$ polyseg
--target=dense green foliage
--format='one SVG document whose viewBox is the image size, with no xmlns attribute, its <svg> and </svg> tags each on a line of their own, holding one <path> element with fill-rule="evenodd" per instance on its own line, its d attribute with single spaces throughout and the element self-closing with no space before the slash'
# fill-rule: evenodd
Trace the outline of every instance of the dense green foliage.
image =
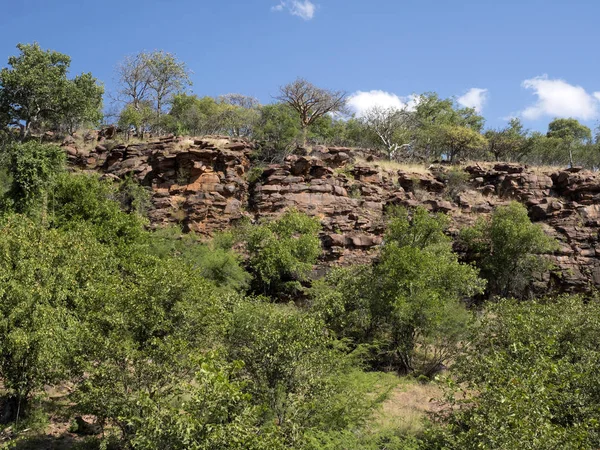
<svg viewBox="0 0 600 450">
<path fill-rule="evenodd" d="M 336 270 L 313 288 L 313 308 L 323 316 L 329 325 L 339 336 L 350 340 L 354 346 L 367 346 L 369 360 L 374 367 L 395 369 L 402 373 L 416 372 L 431 375 L 456 352 L 469 317 L 461 300 L 481 291 L 484 286 L 473 267 L 460 263 L 452 250 L 451 242 L 443 233 L 446 223 L 444 215 L 432 216 L 424 209 L 416 209 L 410 217 L 406 210 L 399 209 L 392 212 L 379 261 L 373 266 Z"/>
<path fill-rule="evenodd" d="M 557 243 L 543 231 L 540 225 L 531 223 L 526 208 L 519 203 L 513 202 L 507 206 L 497 208 L 490 218 L 480 218 L 474 226 L 461 230 L 461 239 L 471 257 L 480 266 L 482 275 L 488 280 L 489 293 L 493 295 L 522 297 L 527 294 L 526 290 L 530 287 L 532 279 L 539 276 L 549 269 L 548 261 L 541 254 L 550 252 L 557 248 Z"/>
<path fill-rule="evenodd" d="M 600 411 L 600 381 L 597 369 L 600 355 L 597 344 L 600 322 L 600 309 L 597 299 L 585 303 L 581 298 L 565 296 L 554 300 L 541 300 L 524 303 L 506 300 L 490 306 L 484 318 L 472 331 L 471 344 L 459 359 L 455 369 L 457 386 L 470 394 L 465 401 L 458 392 L 449 398 L 455 408 L 452 414 L 443 418 L 443 427 L 432 432 L 434 444 L 427 448 L 462 449 L 506 449 L 513 448 L 536 449 L 587 449 L 598 448 L 600 441 L 598 418 Z"/>
<path fill-rule="evenodd" d="M 63 150 L 57 146 L 41 145 L 35 142 L 30 142 L 23 144 L 10 144 L 4 147 L 0 157 L 0 163 L 11 177 L 4 196 L 0 200 L 0 205 L 4 211 L 13 207 L 17 212 L 45 213 L 49 198 L 57 178 L 65 167 L 65 155 Z"/>
<path fill-rule="evenodd" d="M 545 257 L 557 244 L 529 219 L 526 208 L 513 202 L 459 232 L 460 259 L 448 234 L 448 217 L 422 209 L 389 208 L 384 239 L 370 263 L 333 269 L 317 280 L 315 266 L 321 253 L 319 220 L 295 210 L 204 239 L 175 227 L 152 230 L 146 217 L 150 204 L 149 190 L 127 177 L 117 182 L 66 168 L 64 148 L 41 143 L 57 132 L 59 136 L 100 120 L 103 89 L 89 73 L 68 79 L 70 57 L 32 45 L 18 45 L 20 52 L 0 73 L 0 424 L 0 441 L 10 446 L 47 423 L 48 399 L 52 390 L 65 393 L 52 409 L 52 418 L 85 416 L 95 429 L 84 448 L 146 449 L 365 449 L 369 450 L 484 449 L 591 449 L 600 447 L 600 379 L 597 372 L 600 307 L 595 296 L 534 299 L 532 287 L 550 268 Z M 598 147 L 589 129 L 573 119 L 554 119 L 546 134 L 528 132 L 516 118 L 506 128 L 484 131 L 484 117 L 432 92 L 415 97 L 410 108 L 379 110 L 360 118 L 327 114 L 345 112 L 345 93 L 324 90 L 300 79 L 282 88 L 281 102 L 262 106 L 255 99 L 235 93 L 216 98 L 183 93 L 189 82 L 187 67 L 172 54 L 159 51 L 129 57 L 118 67 L 121 99 L 120 127 L 137 133 L 222 134 L 257 142 L 253 157 L 260 165 L 280 160 L 294 152 L 305 154 L 316 144 L 359 145 L 383 150 L 390 159 L 451 160 L 475 158 L 600 167 Z M 399 374 L 414 384 L 447 381 L 446 409 L 411 432 L 396 425 L 381 425 L 377 408 L 399 384 Z M 454 199 L 464 187 L 466 173 L 457 168 L 447 171 L 445 195 Z M 70 430 L 85 434 L 85 421 L 78 418 Z"/>
<path fill-rule="evenodd" d="M 36 44 L 20 44 L 16 47 L 22 53 L 18 56 L 10 57 L 8 63 L 11 68 L 5 67 L 0 72 L 0 120 L 0 128 L 10 125 L 19 127 L 21 139 L 27 138 L 33 129 L 39 130 L 43 128 L 72 132 L 79 126 L 85 124 L 95 125 L 101 120 L 102 97 L 104 90 L 90 74 L 83 74 L 71 79 L 66 78 L 71 61 L 69 56 L 50 50 L 43 50 Z"/>
<path fill-rule="evenodd" d="M 254 275 L 254 288 L 256 292 L 264 294 L 293 293 L 301 290 L 301 282 L 305 280 L 316 261 L 321 251 L 320 242 L 317 234 L 320 228 L 319 220 L 293 210 L 285 213 L 277 220 L 255 226 L 251 226 L 245 231 L 249 258 L 248 263 L 251 271 Z"/>
<path fill-rule="evenodd" d="M 5 193 L 4 210 L 0 223 L 0 373 L 6 397 L 0 403 L 0 418 L 5 421 L 23 420 L 35 413 L 33 399 L 42 394 L 43 386 L 71 383 L 75 413 L 95 416 L 108 441 L 123 448 L 266 448 L 303 447 L 309 433 L 338 432 L 363 424 L 377 400 L 368 400 L 374 385 L 360 381 L 360 370 L 318 317 L 295 308 L 243 296 L 252 276 L 242 268 L 242 257 L 232 251 L 233 235 L 223 234 L 205 244 L 172 228 L 153 233 L 144 229 L 146 222 L 129 201 L 123 202 L 123 190 L 129 199 L 132 189 L 127 180 L 119 186 L 90 175 L 63 172 L 62 159 L 56 160 L 56 147 L 32 143 L 12 145 L 9 151 L 26 159 L 25 170 L 11 158 L 3 158 L 3 167 L 23 189 L 10 189 Z M 293 210 L 279 219 L 247 230 L 248 263 L 257 286 L 265 286 L 274 293 L 304 279 L 319 253 L 318 222 Z"/>
</svg>

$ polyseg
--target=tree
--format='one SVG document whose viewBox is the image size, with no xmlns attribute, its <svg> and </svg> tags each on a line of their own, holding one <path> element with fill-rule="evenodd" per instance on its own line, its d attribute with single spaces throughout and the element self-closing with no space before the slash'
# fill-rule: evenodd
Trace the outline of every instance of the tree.
<svg viewBox="0 0 600 450">
<path fill-rule="evenodd" d="M 221 116 L 221 120 L 227 130 L 229 135 L 237 137 L 250 137 L 258 120 L 260 104 L 257 99 L 239 94 L 228 94 L 219 97 L 219 103 L 224 107 Z"/>
<path fill-rule="evenodd" d="M 531 149 L 531 142 L 528 138 L 528 132 L 524 128 L 519 118 L 512 118 L 507 126 L 498 130 L 488 130 L 484 135 L 488 142 L 488 147 L 490 152 L 494 157 L 497 162 L 503 160 L 508 161 L 512 160 L 517 161 L 521 160 Z"/>
<path fill-rule="evenodd" d="M 260 115 L 255 130 L 254 137 L 260 144 L 260 158 L 267 163 L 272 163 L 278 160 L 282 161 L 292 150 L 295 143 L 300 133 L 300 129 L 293 109 L 286 104 L 272 104 L 262 106 L 260 110 Z"/>
<path fill-rule="evenodd" d="M 267 294 L 273 294 L 298 291 L 300 287 L 300 281 L 304 281 L 308 273 L 312 268 L 321 252 L 320 241 L 318 235 L 320 224 L 318 219 L 294 210 L 290 210 L 277 219 L 257 226 L 252 226 L 247 229 L 245 237 L 247 250 L 249 254 L 248 264 L 254 276 L 255 292 Z"/>
<path fill-rule="evenodd" d="M 298 448 L 298 441 L 304 431 L 311 428 L 318 430 L 338 430 L 359 424 L 364 420 L 370 406 L 364 386 L 352 385 L 348 375 L 353 370 L 350 358 L 341 351 L 342 345 L 335 342 L 322 321 L 317 317 L 291 305 L 280 305 L 268 303 L 246 301 L 235 306 L 226 341 L 229 361 L 242 361 L 240 372 L 241 377 L 251 381 L 246 390 L 250 393 L 257 403 L 266 405 L 265 421 L 277 423 L 288 442 L 287 448 Z"/>
<path fill-rule="evenodd" d="M 528 216 L 527 209 L 518 202 L 513 202 L 507 206 L 497 207 L 490 219 L 481 217 L 474 226 L 461 231 L 460 238 L 471 257 L 481 269 L 481 273 L 488 281 L 489 292 L 494 295 L 524 297 L 527 288 L 534 278 L 549 268 L 548 262 L 541 254 L 552 252 L 557 246 L 556 240 L 545 234 L 540 225 L 532 223 Z"/>
<path fill-rule="evenodd" d="M 482 149 L 487 145 L 487 141 L 479 132 L 467 127 L 445 124 L 438 128 L 440 146 L 443 148 L 450 162 L 455 162 L 458 156 L 468 156 L 474 152 Z"/>
<path fill-rule="evenodd" d="M 87 73 L 75 77 L 67 86 L 64 101 L 64 111 L 60 120 L 71 134 L 76 131 L 78 127 L 87 122 L 91 125 L 96 125 L 102 120 L 102 97 L 104 92 L 104 88 L 97 84 L 97 80 L 92 77 L 91 73 Z"/>
<path fill-rule="evenodd" d="M 293 82 L 280 87 L 280 92 L 277 98 L 278 100 L 291 106 L 299 115 L 303 138 L 303 145 L 306 145 L 308 127 L 312 124 L 319 118 L 329 113 L 344 113 L 346 110 L 346 93 L 342 91 L 333 91 L 320 88 L 301 78 L 299 78 Z"/>
<path fill-rule="evenodd" d="M 116 69 L 119 85 L 118 91 L 119 99 L 126 104 L 131 105 L 136 110 L 140 108 L 142 102 L 149 100 L 149 93 L 151 76 L 146 59 L 146 53 L 143 52 L 136 55 L 131 55 L 127 56 L 117 65 Z"/>
<path fill-rule="evenodd" d="M 434 374 L 441 364 L 457 354 L 469 317 L 461 300 L 482 291 L 485 284 L 472 266 L 460 263 L 456 254 L 452 252 L 451 240 L 444 233 L 447 221 L 443 215 L 431 215 L 422 207 L 410 213 L 403 208 L 392 211 L 381 252 L 374 265 L 334 271 L 324 281 L 316 283 L 312 291 L 313 308 L 320 314 L 340 338 L 350 339 L 355 346 L 368 348 L 369 362 L 376 368 L 391 369 L 404 373 Z"/>
<path fill-rule="evenodd" d="M 569 156 L 569 165 L 573 167 L 573 152 L 575 148 L 591 141 L 591 131 L 588 127 L 581 124 L 574 118 L 562 119 L 555 119 L 549 124 L 548 128 L 547 137 L 552 138 L 557 138 L 562 140 Z"/>
<path fill-rule="evenodd" d="M 71 60 L 67 55 L 49 50 L 42 50 L 38 44 L 18 44 L 21 55 L 10 57 L 8 61 L 10 68 L 3 68 L 0 72 L 0 111 L 0 115 L 8 119 L 8 125 L 19 126 L 21 139 L 25 139 L 30 133 L 33 127 L 40 127 L 45 124 L 66 124 L 71 132 L 76 125 L 86 122 L 97 122 L 101 116 L 102 97 L 103 89 L 90 74 L 83 74 L 70 81 L 67 76 Z"/>
<path fill-rule="evenodd" d="M 367 110 L 362 118 L 362 122 L 367 130 L 375 134 L 380 142 L 386 150 L 387 155 L 390 160 L 397 156 L 398 151 L 407 140 L 408 124 L 410 120 L 410 113 L 405 110 L 396 108 L 384 108 L 376 106 Z"/>
<path fill-rule="evenodd" d="M 33 394 L 45 385 L 65 381 L 73 372 L 72 360 L 80 348 L 77 337 L 82 323 L 72 306 L 90 299 L 97 287 L 96 282 L 102 280 L 107 253 L 95 243 L 90 233 L 83 229 L 68 231 L 44 228 L 34 221 L 22 215 L 7 215 L 0 220 L 0 374 L 9 395 L 10 411 L 0 411 L 0 415 L 7 414 L 9 420 L 19 420 L 19 416 L 27 412 L 27 404 Z"/>
<path fill-rule="evenodd" d="M 64 170 L 66 160 L 64 151 L 59 146 L 40 144 L 34 141 L 23 143 L 15 143 L 7 146 L 1 156 L 0 167 L 5 168 L 10 177 L 9 189 L 0 200 L 0 204 L 5 210 L 13 209 L 18 212 L 28 213 L 32 215 L 44 217 L 48 208 L 49 194 L 53 191 L 58 175 Z"/>
<path fill-rule="evenodd" d="M 173 54 L 162 51 L 155 51 L 149 54 L 145 54 L 144 57 L 150 75 L 148 88 L 150 93 L 150 96 L 154 102 L 157 114 L 159 118 L 163 111 L 163 108 L 169 104 L 173 95 L 179 93 L 192 83 L 189 77 L 189 72 L 184 62 L 178 60 Z"/>
<path fill-rule="evenodd" d="M 439 158 L 448 150 L 447 143 L 443 140 L 445 136 L 444 130 L 454 127 L 466 128 L 478 133 L 482 130 L 485 119 L 472 108 L 462 108 L 452 99 L 443 99 L 433 92 L 427 92 L 416 97 L 414 101 L 415 106 L 412 116 L 412 139 L 415 151 L 428 158 Z"/>
<path fill-rule="evenodd" d="M 213 97 L 204 97 L 200 98 L 196 95 L 178 94 L 173 97 L 171 109 L 169 115 L 172 119 L 173 124 L 171 130 L 180 134 L 186 133 L 190 133 L 194 135 L 217 134 L 221 132 L 225 127 L 222 120 L 223 105 L 219 104 Z"/>
<path fill-rule="evenodd" d="M 188 70 L 183 62 L 178 60 L 173 54 L 163 51 L 141 52 L 134 56 L 127 56 L 116 68 L 120 86 L 119 91 L 120 100 L 128 105 L 136 111 L 140 111 L 149 101 L 155 111 L 156 119 L 156 125 L 160 127 L 159 119 L 165 107 L 171 102 L 174 95 L 179 93 L 191 84 Z"/>
<path fill-rule="evenodd" d="M 470 333 L 470 342 L 454 367 L 455 389 L 448 391 L 448 404 L 453 407 L 444 411 L 439 417 L 442 427 L 430 430 L 430 444 L 424 448 L 439 449 L 507 449 L 522 448 L 539 450 L 554 449 L 594 449 L 599 448 L 598 417 L 600 413 L 599 374 L 597 368 L 600 358 L 596 337 L 600 331 L 600 305 L 597 299 L 584 299 L 574 296 L 565 296 L 554 299 L 543 299 L 524 302 L 504 300 L 498 303 L 489 305 L 482 319 Z"/>
<path fill-rule="evenodd" d="M 125 106 L 120 112 L 118 122 L 118 126 L 129 131 L 132 127 L 141 138 L 146 131 L 150 130 L 155 118 L 155 111 L 153 110 L 151 102 L 147 101 L 138 102 L 138 106 L 136 108 L 132 103 Z"/>
</svg>

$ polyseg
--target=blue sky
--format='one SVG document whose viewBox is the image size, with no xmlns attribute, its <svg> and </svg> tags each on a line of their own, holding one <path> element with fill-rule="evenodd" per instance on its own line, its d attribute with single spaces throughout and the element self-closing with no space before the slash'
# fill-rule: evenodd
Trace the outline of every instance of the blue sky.
<svg viewBox="0 0 600 450">
<path fill-rule="evenodd" d="M 281 85 L 301 75 L 319 86 L 344 90 L 354 95 L 351 104 L 359 111 L 375 103 L 394 105 L 408 102 L 411 94 L 434 90 L 444 97 L 455 96 L 464 103 L 481 109 L 489 127 L 503 126 L 507 117 L 520 116 L 529 128 L 543 130 L 554 116 L 575 117 L 592 127 L 596 127 L 600 113 L 600 61 L 598 57 L 600 1 L 504 0 L 221 0 L 217 1 L 197 0 L 19 0 L 18 5 L 7 0 L 0 0 L 0 65 L 4 66 L 18 43 L 38 41 L 42 46 L 69 54 L 72 58 L 72 74 L 89 71 L 104 83 L 108 92 L 114 89 L 114 67 L 125 55 L 144 50 L 160 49 L 174 53 L 193 70 L 193 91 L 199 95 L 218 96 L 232 91 L 254 96 L 264 103 L 270 102 Z"/>
</svg>

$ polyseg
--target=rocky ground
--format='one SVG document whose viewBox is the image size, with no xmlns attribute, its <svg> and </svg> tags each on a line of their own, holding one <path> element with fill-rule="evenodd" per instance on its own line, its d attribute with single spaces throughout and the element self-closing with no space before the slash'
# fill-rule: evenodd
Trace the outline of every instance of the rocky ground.
<svg viewBox="0 0 600 450">
<path fill-rule="evenodd" d="M 293 207 L 318 217 L 323 225 L 322 238 L 323 247 L 322 266 L 369 261 L 381 241 L 384 228 L 383 214 L 388 205 L 423 206 L 431 211 L 447 213 L 451 219 L 451 233 L 491 212 L 495 206 L 517 200 L 527 206 L 532 220 L 542 223 L 544 228 L 560 242 L 560 250 L 551 256 L 556 269 L 537 284 L 540 289 L 552 287 L 571 292 L 585 291 L 600 286 L 600 247 L 598 236 L 600 225 L 600 175 L 576 168 L 563 170 L 531 168 L 514 164 L 472 164 L 462 168 L 467 175 L 459 184 L 448 179 L 449 167 L 434 164 L 426 170 L 379 162 L 366 150 L 335 147 L 315 147 L 307 156 L 291 155 L 282 163 L 261 167 L 251 165 L 252 142 L 220 136 L 192 138 L 165 137 L 147 142 L 117 145 L 95 135 L 85 137 L 85 145 L 71 139 L 63 143 L 71 164 L 85 170 L 100 171 L 106 177 L 117 179 L 130 175 L 152 190 L 152 206 L 149 216 L 153 226 L 180 223 L 187 229 L 207 236 L 233 226 L 244 217 L 254 221 L 279 214 L 288 208 Z"/>
</svg>

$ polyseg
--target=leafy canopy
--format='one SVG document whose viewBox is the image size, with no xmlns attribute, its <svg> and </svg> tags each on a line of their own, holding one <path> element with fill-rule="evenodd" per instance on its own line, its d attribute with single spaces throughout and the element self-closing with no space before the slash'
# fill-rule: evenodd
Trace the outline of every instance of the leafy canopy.
<svg viewBox="0 0 600 450">
<path fill-rule="evenodd" d="M 506 206 L 498 207 L 490 218 L 480 218 L 474 226 L 462 230 L 460 236 L 461 241 L 466 247 L 471 257 L 481 269 L 481 273 L 488 281 L 489 292 L 493 295 L 523 297 L 534 278 L 549 268 L 548 261 L 541 255 L 553 251 L 557 246 L 556 241 L 546 234 L 540 225 L 532 223 L 528 216 L 527 210 L 521 203 L 513 202 Z"/>
<path fill-rule="evenodd" d="M 71 80 L 67 78 L 71 60 L 69 56 L 52 50 L 43 50 L 38 44 L 17 44 L 20 55 L 10 57 L 8 61 L 9 66 L 2 69 L 0 73 L 0 117 L 8 121 L 0 126 L 13 125 L 21 128 L 21 138 L 27 138 L 33 127 L 59 129 L 64 127 L 67 131 L 72 132 L 78 126 L 85 123 L 97 123 L 101 117 L 103 87 L 89 73 L 80 75 Z"/>
<path fill-rule="evenodd" d="M 450 415 L 441 418 L 443 426 L 432 433 L 436 437 L 427 448 L 462 449 L 501 448 L 550 449 L 594 449 L 600 445 L 598 418 L 600 411 L 600 381 L 597 368 L 600 356 L 596 343 L 600 325 L 600 305 L 596 299 L 585 301 L 579 297 L 564 296 L 559 298 L 524 302 L 505 300 L 488 306 L 485 316 L 472 331 L 469 345 L 455 367 L 456 387 L 469 394 L 463 401 L 451 391 L 448 400 L 454 407 Z"/>
</svg>

